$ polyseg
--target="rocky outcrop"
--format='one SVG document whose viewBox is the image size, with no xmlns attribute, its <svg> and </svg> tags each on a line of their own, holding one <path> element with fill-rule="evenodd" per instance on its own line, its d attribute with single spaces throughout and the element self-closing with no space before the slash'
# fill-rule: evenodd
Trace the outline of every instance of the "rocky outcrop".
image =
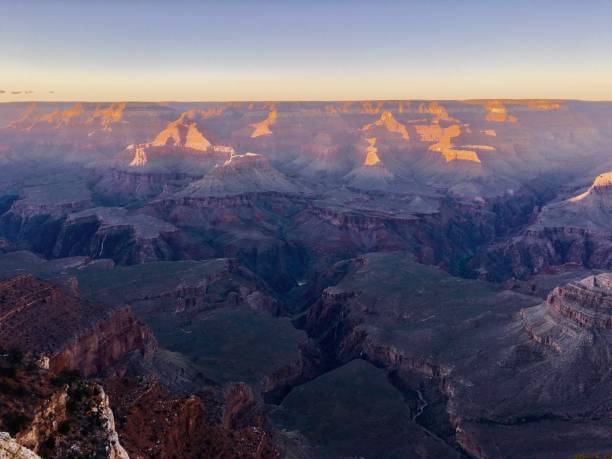
<svg viewBox="0 0 612 459">
<path fill-rule="evenodd" d="M 582 281 L 555 288 L 546 301 L 552 310 L 586 328 L 596 328 L 606 330 L 612 329 L 612 292 L 611 277 L 608 273 L 587 278 Z"/>
<path fill-rule="evenodd" d="M 544 206 L 528 227 L 517 236 L 489 248 L 483 260 L 483 268 L 490 279 L 503 280 L 512 276 L 523 280 L 533 275 L 544 272 L 551 267 L 567 264 L 576 264 L 589 268 L 612 269 L 612 226 L 609 221 L 612 210 L 609 202 L 612 195 L 610 184 L 610 174 L 602 174 L 596 178 L 591 186 L 582 194 Z"/>
<path fill-rule="evenodd" d="M 275 124 L 278 116 L 278 113 L 276 109 L 270 111 L 265 119 L 259 122 L 252 124 L 253 131 L 250 138 L 255 138 L 263 136 L 268 136 L 272 135 L 271 126 Z"/>
<path fill-rule="evenodd" d="M 211 457 L 279 458 L 282 454 L 275 443 L 274 436 L 259 405 L 255 402 L 249 389 L 242 385 L 231 386 L 225 393 L 211 389 L 199 395 L 183 396 L 172 395 L 155 380 L 131 380 L 126 377 L 107 382 L 111 392 L 111 402 L 115 409 L 120 441 L 126 448 L 131 457 L 147 457 L 151 456 L 192 458 Z"/>
<path fill-rule="evenodd" d="M 372 123 L 366 124 L 360 130 L 366 131 L 373 130 L 377 128 L 382 128 L 386 129 L 389 133 L 396 133 L 400 135 L 405 140 L 409 140 L 410 136 L 406 126 L 396 120 L 391 111 L 386 110 L 382 112 L 382 113 L 379 119 Z"/>
<path fill-rule="evenodd" d="M 356 231 L 365 231 L 385 228 L 385 222 L 391 221 L 400 222 L 414 220 L 411 218 L 402 219 L 401 217 L 394 217 L 390 215 L 381 214 L 377 215 L 373 213 L 343 212 L 327 207 L 310 206 L 307 210 L 312 216 L 325 221 L 334 226 L 349 229 Z"/>
<path fill-rule="evenodd" d="M 537 305 L 521 309 L 506 323 L 490 335 L 494 339 L 475 361 L 461 363 L 453 369 L 449 379 L 450 398 L 449 409 L 455 419 L 459 439 L 466 450 L 477 457 L 491 457 L 493 451 L 507 451 L 509 455 L 536 457 L 543 447 L 554 449 L 555 455 L 564 456 L 583 454 L 597 443 L 599 449 L 606 451 L 610 449 L 608 415 L 609 403 L 602 394 L 608 392 L 611 384 L 608 369 L 612 361 L 610 353 L 610 300 L 612 291 L 610 274 L 598 274 L 554 288 L 545 301 Z"/>
<path fill-rule="evenodd" d="M 185 148 L 200 151 L 207 151 L 212 145 L 208 139 L 206 139 L 196 124 L 197 115 L 200 115 L 200 111 L 194 111 L 185 112 L 176 120 L 168 124 L 155 138 L 152 143 L 152 146 L 168 146 Z"/>
<path fill-rule="evenodd" d="M 554 288 L 544 303 L 536 307 L 521 311 L 521 317 L 531 338 L 538 343 L 549 346 L 562 355 L 572 349 L 576 349 L 581 341 L 592 341 L 594 335 L 600 333 L 604 334 L 612 330 L 612 275 L 607 272 Z"/>
<path fill-rule="evenodd" d="M 76 453 L 83 455 L 93 455 L 110 459 L 129 459 L 128 454 L 120 443 L 115 428 L 113 413 L 109 405 L 108 397 L 100 385 L 83 381 L 70 383 L 66 388 L 57 391 L 36 413 L 30 425 L 17 435 L 17 442 L 35 451 L 44 453 L 45 457 L 61 458 Z"/>
<path fill-rule="evenodd" d="M 66 165 L 66 170 L 61 173 L 59 177 L 53 176 L 54 172 L 49 171 L 50 178 L 42 183 L 36 181 L 33 185 L 22 188 L 18 196 L 8 195 L 0 198 L 0 235 L 4 237 L 20 248 L 28 248 L 42 254 L 49 255 L 55 238 L 64 219 L 70 213 L 77 212 L 93 206 L 93 198 L 83 178 L 78 176 L 83 171 L 78 168 L 73 169 Z"/>
<path fill-rule="evenodd" d="M 116 430 L 114 416 L 110 406 L 109 397 L 102 390 L 99 405 L 96 412 L 99 413 L 103 427 L 105 427 L 107 444 L 109 445 L 107 450 L 108 452 L 109 459 L 129 459 L 127 452 L 120 443 L 118 434 Z"/>
<path fill-rule="evenodd" d="M 2 447 L 9 447 L 16 453 L 23 454 L 27 457 L 43 457 L 57 459 L 69 457 L 97 457 L 109 459 L 128 459 L 128 455 L 119 442 L 114 422 L 114 416 L 103 388 L 97 383 L 82 379 L 74 372 L 64 372 L 54 375 L 26 355 L 11 350 L 8 356 L 4 354 L 0 355 L 0 366 L 2 370 L 0 380 L 3 389 L 0 393 L 0 429 L 7 429 L 14 436 L 14 440 L 4 435 L 0 438 L 0 457 L 21 457 L 3 455 Z"/>
<path fill-rule="evenodd" d="M 66 420 L 67 415 L 68 388 L 65 387 L 52 394 L 48 401 L 43 402 L 42 406 L 35 413 L 32 421 L 27 428 L 21 431 L 17 436 L 17 440 L 22 444 L 35 451 L 39 451 L 42 447 L 47 438 L 51 437 L 58 428 L 60 423 Z"/>
<path fill-rule="evenodd" d="M 365 151 L 365 157 L 361 165 L 350 172 L 344 178 L 350 186 L 366 189 L 384 189 L 389 188 L 394 178 L 393 174 L 385 165 L 378 154 L 377 137 L 367 137 L 365 140 L 367 144 Z"/>
<path fill-rule="evenodd" d="M 89 206 L 74 208 L 63 206 L 61 212 L 56 208 L 52 214 L 40 207 L 28 209 L 32 214 L 26 217 L 18 212 L 18 201 L 10 210 L 0 217 L 0 234 L 5 236 L 6 246 L 30 250 L 49 258 L 58 258 L 76 256 L 86 256 L 92 258 L 109 258 L 119 264 L 137 264 L 151 261 L 187 258 L 202 258 L 210 253 L 203 249 L 201 243 L 196 243 L 171 224 L 155 217 L 138 211 L 129 211 L 122 207 L 97 207 Z"/>
<path fill-rule="evenodd" d="M 142 214 L 131 214 L 123 208 L 110 207 L 106 208 L 94 208 L 69 215 L 62 224 L 52 251 L 53 257 L 86 256 L 93 258 L 109 258 L 120 264 L 134 264 L 158 260 L 172 259 L 173 255 L 172 241 L 178 234 L 177 228 L 165 222 L 150 216 Z"/>
<path fill-rule="evenodd" d="M 137 181 L 144 187 L 134 189 L 140 197 L 144 197 L 159 190 L 154 180 L 148 180 L 157 175 L 166 175 L 170 183 L 173 176 L 189 176 L 200 175 L 227 160 L 234 151 L 233 147 L 226 145 L 214 145 L 204 133 L 209 130 L 204 125 L 207 119 L 221 114 L 224 110 L 220 108 L 207 110 L 192 109 L 181 113 L 178 118 L 168 124 L 155 135 L 153 139 L 147 142 L 131 144 L 115 156 L 114 164 L 118 170 L 112 176 L 108 176 L 100 182 L 97 188 L 113 194 L 112 183 L 117 182 L 123 188 L 122 192 L 128 191 L 130 187 L 130 182 Z M 133 177 L 118 177 L 122 170 Z"/>
<path fill-rule="evenodd" d="M 155 341 L 149 329 L 135 320 L 128 308 L 111 309 L 90 303 L 65 293 L 53 284 L 42 282 L 29 275 L 22 275 L 0 283 L 0 345 L 7 347 L 16 347 L 33 354 L 46 362 L 47 368 L 56 373 L 66 369 L 78 370 L 83 375 L 93 375 L 100 372 L 130 352 L 138 352 L 145 356 L 150 355 L 155 346 Z"/>
<path fill-rule="evenodd" d="M 40 459 L 40 456 L 35 453 L 31 450 L 25 447 L 20 444 L 6 432 L 0 432 L 0 458 L 5 459 Z"/>
<path fill-rule="evenodd" d="M 523 235 L 493 246 L 487 250 L 481 268 L 485 273 L 485 277 L 492 280 L 503 280 L 513 277 L 524 280 L 532 275 L 545 272 L 550 267 L 573 263 L 584 266 L 599 265 L 605 265 L 607 256 L 605 247 L 602 247 L 603 257 L 597 257 L 592 260 L 592 245 L 590 236 L 586 230 L 573 228 L 546 228 L 537 230 L 527 230 Z"/>
<path fill-rule="evenodd" d="M 154 338 L 150 330 L 135 319 L 128 308 L 118 310 L 96 325 L 89 331 L 75 339 L 63 349 L 49 358 L 49 369 L 53 372 L 58 372 L 64 369 L 75 369 L 85 376 L 96 375 L 108 368 L 124 356 L 135 351 L 139 353 L 145 358 L 151 357 L 156 346 Z"/>
<path fill-rule="evenodd" d="M 323 255 L 333 255 L 339 253 L 361 253 L 376 251 L 409 250 L 421 261 L 428 264 L 440 264 L 452 270 L 459 268 L 458 263 L 472 254 L 480 247 L 495 236 L 495 214 L 485 206 L 466 204 L 450 200 L 438 202 L 439 207 L 413 211 L 409 208 L 401 213 L 383 209 L 364 209 L 359 211 L 329 206 L 311 205 L 294 218 L 299 239 L 314 252 Z M 329 237 L 323 238 L 313 237 L 323 229 Z"/>
<path fill-rule="evenodd" d="M 215 168 L 201 179 L 192 183 L 178 195 L 191 197 L 228 196 L 264 192 L 273 192 L 290 194 L 302 192 L 303 188 L 293 183 L 285 175 L 274 169 L 264 156 L 252 153 L 233 154 L 227 161 Z"/>
</svg>

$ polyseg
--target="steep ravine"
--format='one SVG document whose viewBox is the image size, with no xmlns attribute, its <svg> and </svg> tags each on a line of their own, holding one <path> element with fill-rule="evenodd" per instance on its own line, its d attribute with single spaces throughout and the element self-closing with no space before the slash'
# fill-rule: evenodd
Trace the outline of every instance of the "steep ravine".
<svg viewBox="0 0 612 459">
<path fill-rule="evenodd" d="M 417 357 L 408 356 L 393 347 L 374 343 L 363 330 L 358 329 L 358 323 L 354 322 L 348 310 L 343 304 L 345 298 L 324 293 L 322 299 L 314 304 L 306 315 L 296 321 L 296 326 L 305 330 L 309 337 L 308 343 L 302 348 L 301 359 L 298 364 L 282 369 L 268 378 L 263 394 L 265 402 L 279 405 L 288 394 L 295 388 L 346 364 L 355 359 L 362 359 L 387 372 L 389 382 L 402 394 L 413 419 L 423 430 L 426 434 L 452 448 L 462 455 L 467 456 L 455 434 L 455 423 L 446 407 L 450 394 L 446 378 L 448 370 L 433 363 Z"/>
</svg>

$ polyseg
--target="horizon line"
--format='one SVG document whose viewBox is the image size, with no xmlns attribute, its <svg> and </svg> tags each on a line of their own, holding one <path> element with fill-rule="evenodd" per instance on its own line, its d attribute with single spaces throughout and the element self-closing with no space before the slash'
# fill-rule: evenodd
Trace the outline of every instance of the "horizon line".
<svg viewBox="0 0 612 459">
<path fill-rule="evenodd" d="M 195 99 L 141 100 L 110 99 L 100 100 L 73 99 L 57 100 L 14 100 L 0 101 L 0 104 L 15 103 L 156 103 L 161 104 L 184 103 L 299 103 L 312 103 L 373 102 L 460 102 L 497 101 L 539 101 L 574 102 L 612 103 L 612 99 L 593 99 L 571 98 L 523 97 L 519 98 L 513 97 L 479 97 L 475 98 L 415 98 L 411 99 L 399 98 L 382 98 L 378 99 L 374 98 L 356 99 L 240 99 L 218 99 L 199 100 Z"/>
</svg>

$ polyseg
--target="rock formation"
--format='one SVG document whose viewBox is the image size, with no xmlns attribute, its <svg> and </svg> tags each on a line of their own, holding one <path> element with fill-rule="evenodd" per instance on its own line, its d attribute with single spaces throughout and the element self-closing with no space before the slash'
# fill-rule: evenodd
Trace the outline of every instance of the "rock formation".
<svg viewBox="0 0 612 459">
<path fill-rule="evenodd" d="M 110 407 L 107 395 L 99 384 L 83 379 L 73 372 L 62 372 L 57 375 L 37 366 L 35 362 L 13 350 L 0 358 L 0 366 L 3 370 L 2 383 L 5 389 L 0 395 L 0 429 L 7 429 L 14 436 L 14 440 L 4 432 L 0 438 L 0 454 L 4 457 L 38 458 L 37 452 L 42 457 L 57 458 L 72 457 L 76 455 L 114 459 L 128 459 L 128 454 L 120 443 L 115 426 L 113 413 Z M 17 456 L 10 455 L 6 456 L 3 448 L 7 448 Z"/>
<path fill-rule="evenodd" d="M 612 268 L 612 222 L 609 218 L 612 214 L 612 188 L 610 184 L 610 173 L 605 173 L 598 176 L 587 190 L 570 198 L 556 201 L 542 208 L 534 222 L 526 228 L 517 236 L 491 248 L 483 261 L 484 267 L 492 278 L 503 278 L 503 265 L 507 266 L 505 275 L 510 274 L 520 279 L 542 272 L 550 267 L 573 263 L 590 268 Z"/>
<path fill-rule="evenodd" d="M 192 183 L 178 195 L 191 197 L 222 196 L 229 196 L 247 193 L 267 192 L 290 193 L 297 193 L 301 191 L 301 187 L 293 183 L 283 174 L 273 168 L 264 156 L 253 153 L 235 154 L 222 164 L 215 168 L 201 179 Z"/>
<path fill-rule="evenodd" d="M 361 129 L 363 131 L 368 131 L 373 129 L 377 127 L 384 127 L 388 131 L 392 133 L 397 133 L 401 135 L 403 139 L 408 140 L 410 139 L 410 136 L 405 125 L 398 122 L 390 111 L 384 111 L 378 120 L 372 123 L 364 125 Z"/>
<path fill-rule="evenodd" d="M 428 150 L 439 153 L 444 157 L 446 162 L 458 160 L 461 161 L 469 161 L 477 163 L 481 162 L 476 152 L 471 150 L 466 150 L 456 149 L 451 140 L 461 134 L 461 127 L 458 125 L 452 125 L 443 129 L 439 124 L 435 123 L 431 125 L 417 125 L 416 128 L 423 142 L 432 141 L 436 142 L 429 146 Z"/>
<path fill-rule="evenodd" d="M 250 125 L 254 128 L 250 138 L 256 138 L 261 136 L 265 136 L 272 135 L 272 132 L 270 128 L 276 122 L 278 115 L 277 111 L 274 109 L 269 112 L 267 117 L 263 121 Z"/>
<path fill-rule="evenodd" d="M 83 455 L 147 457 L 340 457 L 382 456 L 409 457 L 541 457 L 542 451 L 557 458 L 612 450 L 609 420 L 611 296 L 610 276 L 597 270 L 612 268 L 611 174 L 609 152 L 612 136 L 612 104 L 574 101 L 480 100 L 450 101 L 80 103 L 4 104 L 0 113 L 0 173 L 0 429 L 11 435 L 0 438 L 0 445 L 21 443 L 42 457 L 65 457 L 73 444 Z"/>
<path fill-rule="evenodd" d="M 222 395 L 211 389 L 201 395 L 183 396 L 172 395 L 157 382 L 153 381 L 140 382 L 128 379 L 109 381 L 112 390 L 111 401 L 116 407 L 119 435 L 119 439 L 133 457 L 153 456 L 189 458 L 223 456 L 232 456 L 250 458 L 278 458 L 282 457 L 263 415 L 253 403 L 249 404 L 249 400 L 237 400 L 235 390 Z"/>
<path fill-rule="evenodd" d="M 171 239 L 179 230 L 168 223 L 144 214 L 131 214 L 123 208 L 108 208 L 93 208 L 71 214 L 63 221 L 53 248 L 53 255 L 57 257 L 84 255 L 93 258 L 109 258 L 118 263 L 129 264 L 140 263 L 148 261 L 171 258 L 172 249 L 167 241 Z"/>
<path fill-rule="evenodd" d="M 40 456 L 16 442 L 7 432 L 0 432 L 0 457 L 4 458 L 19 459 L 40 459 Z"/>
<path fill-rule="evenodd" d="M 383 163 L 378 155 L 378 150 L 376 146 L 377 142 L 377 137 L 369 137 L 365 139 L 367 144 L 364 158 L 362 164 L 345 177 L 349 184 L 353 186 L 365 188 L 384 188 L 393 179 L 393 175 Z"/>
<path fill-rule="evenodd" d="M 155 341 L 148 329 L 134 319 L 128 309 L 106 309 L 64 293 L 56 286 L 40 281 L 29 275 L 22 275 L 0 283 L 0 322 L 2 326 L 0 334 L 0 347 L 15 347 L 31 353 L 45 363 L 45 367 L 55 373 L 65 369 L 77 370 L 85 376 L 94 375 L 98 373 L 131 352 L 138 352 L 142 355 L 150 354 L 155 345 Z"/>
</svg>

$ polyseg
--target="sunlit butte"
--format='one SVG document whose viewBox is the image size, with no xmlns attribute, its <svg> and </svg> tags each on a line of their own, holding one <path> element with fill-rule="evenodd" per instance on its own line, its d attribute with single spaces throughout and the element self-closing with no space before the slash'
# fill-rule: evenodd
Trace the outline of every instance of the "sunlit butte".
<svg viewBox="0 0 612 459">
<path fill-rule="evenodd" d="M 276 122 L 277 116 L 277 110 L 272 110 L 264 120 L 260 122 L 252 124 L 253 129 L 253 133 L 251 134 L 251 138 L 258 138 L 256 137 L 271 135 L 272 133 L 270 127 Z"/>
<path fill-rule="evenodd" d="M 84 3 L 4 0 L 2 4 L 3 23 L 0 29 L 0 51 L 3 61 L 0 79 L 0 101 L 97 101 L 292 100 L 532 98 L 612 100 L 612 30 L 609 25 L 612 14 L 612 3 L 603 1 L 516 1 L 493 5 L 487 1 L 445 2 L 416 1 L 412 2 L 319 1 L 298 3 L 275 0 L 254 4 L 245 1 L 231 2 L 144 2 L 92 1 Z M 493 106 L 491 117 L 501 117 L 503 113 Z"/>
<path fill-rule="evenodd" d="M 373 166 L 380 163 L 380 159 L 377 153 L 376 143 L 377 139 L 375 137 L 366 139 L 368 144 L 366 151 L 366 157 L 364 163 L 365 166 Z"/>
</svg>

